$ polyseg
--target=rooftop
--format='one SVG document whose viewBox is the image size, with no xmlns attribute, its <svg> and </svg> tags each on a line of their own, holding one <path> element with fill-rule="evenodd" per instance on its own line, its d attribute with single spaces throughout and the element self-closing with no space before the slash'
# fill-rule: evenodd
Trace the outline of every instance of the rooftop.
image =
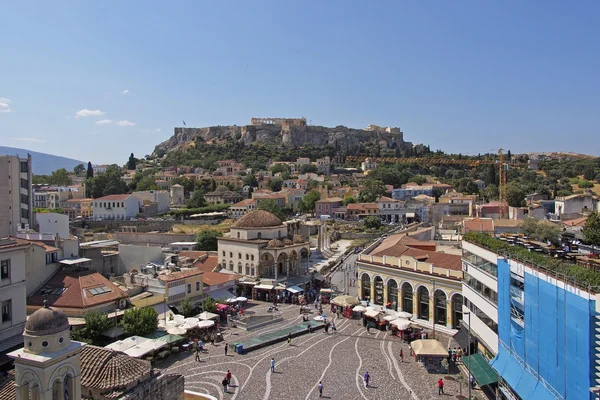
<svg viewBox="0 0 600 400">
<path fill-rule="evenodd" d="M 203 274 L 203 270 L 193 267 L 195 268 L 191 268 L 175 272 L 168 273 L 158 275 L 158 279 L 164 282 L 168 282 L 176 280 L 183 279 Z"/>
<path fill-rule="evenodd" d="M 203 275 L 203 283 L 209 286 L 219 285 L 224 283 L 242 278 L 242 275 L 233 274 L 216 272 L 205 272 Z"/>
<path fill-rule="evenodd" d="M 123 201 L 127 199 L 132 196 L 134 195 L 130 194 L 118 194 L 116 195 L 110 195 L 102 197 L 96 199 L 94 200 L 111 201 Z"/>
<path fill-rule="evenodd" d="M 278 227 L 283 225 L 282 221 L 273 214 L 269 212 L 262 210 L 257 210 L 249 213 L 240 218 L 237 222 L 232 225 L 232 228 L 273 228 Z"/>
</svg>

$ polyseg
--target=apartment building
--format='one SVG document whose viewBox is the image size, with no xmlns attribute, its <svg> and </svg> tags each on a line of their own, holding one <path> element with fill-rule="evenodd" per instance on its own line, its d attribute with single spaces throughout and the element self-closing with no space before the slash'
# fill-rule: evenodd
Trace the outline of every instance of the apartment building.
<svg viewBox="0 0 600 400">
<path fill-rule="evenodd" d="M 136 217 L 142 210 L 142 203 L 137 197 L 131 194 L 122 194 L 120 195 L 111 195 L 99 198 L 94 200 L 94 205 L 93 218 L 96 220 L 127 220 Z"/>
<path fill-rule="evenodd" d="M 0 156 L 0 205 L 0 237 L 11 236 L 15 236 L 20 228 L 25 228 L 26 225 L 32 226 L 33 220 L 32 212 L 33 208 L 33 196 L 31 180 L 32 178 L 32 164 L 31 157 L 29 154 L 27 158 L 23 158 L 16 156 Z"/>
</svg>

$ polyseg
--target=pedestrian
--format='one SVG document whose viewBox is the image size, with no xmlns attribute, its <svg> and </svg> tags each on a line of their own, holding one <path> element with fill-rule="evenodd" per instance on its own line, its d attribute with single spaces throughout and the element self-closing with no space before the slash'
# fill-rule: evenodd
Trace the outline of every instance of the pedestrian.
<svg viewBox="0 0 600 400">
<path fill-rule="evenodd" d="M 291 340 L 292 338 L 291 333 L 288 333 L 288 335 L 287 339 L 288 345 L 291 345 Z"/>
<path fill-rule="evenodd" d="M 199 345 L 196 349 L 196 353 L 195 360 L 199 362 L 200 362 L 200 348 Z"/>
<path fill-rule="evenodd" d="M 458 347 L 457 354 L 457 360 L 460 361 L 462 360 L 462 357 L 463 353 L 461 347 Z"/>
<path fill-rule="evenodd" d="M 441 377 L 438 381 L 438 395 L 444 394 L 444 389 L 443 391 L 444 385 L 444 383 L 442 378 Z"/>
<path fill-rule="evenodd" d="M 308 327 L 309 333 L 312 333 L 312 327 L 310 323 L 309 322 Z"/>
<path fill-rule="evenodd" d="M 369 375 L 368 371 L 366 371 L 363 377 L 365 386 L 367 389 L 369 386 L 370 375 Z"/>
<path fill-rule="evenodd" d="M 214 334 L 211 334 L 210 341 L 211 339 L 211 345 L 215 346 L 214 345 L 215 343 L 215 339 Z"/>
<path fill-rule="evenodd" d="M 449 364 L 452 360 L 452 350 L 449 346 L 448 351 L 448 362 Z"/>
<path fill-rule="evenodd" d="M 224 346 L 224 351 L 226 357 L 228 354 L 228 345 L 225 341 Z"/>
<path fill-rule="evenodd" d="M 456 358 L 457 352 L 455 347 L 452 351 L 452 360 L 455 364 L 456 360 Z"/>
<path fill-rule="evenodd" d="M 317 386 L 319 394 L 319 397 L 322 397 L 323 391 L 323 385 L 321 380 Z"/>
<path fill-rule="evenodd" d="M 474 387 L 475 389 L 476 383 L 475 378 L 471 375 L 470 374 L 469 383 L 473 389 Z"/>
<path fill-rule="evenodd" d="M 332 333 L 336 333 L 337 332 L 337 328 L 336 327 L 335 322 L 332 321 L 331 325 Z"/>
<path fill-rule="evenodd" d="M 226 376 L 228 386 L 229 385 L 231 384 L 231 379 L 232 375 L 230 371 L 231 370 L 228 370 Z"/>
<path fill-rule="evenodd" d="M 367 333 L 370 333 L 370 322 L 367 322 L 366 327 Z"/>
<path fill-rule="evenodd" d="M 403 361 L 403 351 L 401 348 L 400 353 L 400 357 L 402 363 Z"/>
<path fill-rule="evenodd" d="M 412 358 L 413 354 L 413 350 L 411 345 L 409 342 L 409 354 Z"/>
<path fill-rule="evenodd" d="M 274 373 L 275 371 L 275 361 L 273 357 L 270 362 L 270 364 L 271 372 Z"/>
<path fill-rule="evenodd" d="M 224 378 L 222 381 L 222 382 L 224 393 L 228 393 L 228 387 L 227 378 Z"/>
</svg>

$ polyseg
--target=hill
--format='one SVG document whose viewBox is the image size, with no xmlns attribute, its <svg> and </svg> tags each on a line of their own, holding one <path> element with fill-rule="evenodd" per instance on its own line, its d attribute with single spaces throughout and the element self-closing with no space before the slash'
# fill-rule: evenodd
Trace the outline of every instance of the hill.
<svg viewBox="0 0 600 400">
<path fill-rule="evenodd" d="M 60 156 L 37 152 L 24 149 L 0 146 L 0 155 L 17 155 L 20 157 L 27 157 L 27 154 L 31 154 L 32 158 L 32 165 L 33 173 L 37 175 L 48 175 L 57 169 L 64 168 L 68 171 L 73 171 L 73 168 L 79 164 L 88 164 L 80 161 Z"/>
</svg>

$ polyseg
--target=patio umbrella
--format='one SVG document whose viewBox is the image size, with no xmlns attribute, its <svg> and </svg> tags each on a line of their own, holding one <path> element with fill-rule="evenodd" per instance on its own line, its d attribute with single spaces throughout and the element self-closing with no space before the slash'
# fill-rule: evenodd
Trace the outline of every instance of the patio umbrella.
<svg viewBox="0 0 600 400">
<path fill-rule="evenodd" d="M 388 315 L 383 318 L 386 321 L 392 321 L 398 318 L 398 316 L 396 315 Z"/>
<path fill-rule="evenodd" d="M 190 318 L 185 318 L 185 323 L 188 324 L 197 324 L 199 322 L 199 318 L 195 317 L 188 317 Z"/>
<path fill-rule="evenodd" d="M 337 305 L 345 307 L 346 306 L 352 306 L 356 305 L 360 303 L 355 297 L 347 295 L 342 295 L 334 298 L 331 302 Z"/>
<path fill-rule="evenodd" d="M 245 297 L 237 297 L 237 299 L 236 300 L 240 302 L 246 302 L 249 300 Z"/>
<path fill-rule="evenodd" d="M 397 316 L 400 318 L 410 319 L 412 316 L 412 314 L 405 311 L 401 311 L 397 313 Z"/>
<path fill-rule="evenodd" d="M 202 328 L 209 328 L 213 326 L 214 326 L 215 322 L 211 320 L 203 320 L 205 321 L 200 321 L 197 325 L 197 327 Z"/>
<path fill-rule="evenodd" d="M 186 329 L 185 329 L 181 327 L 172 327 L 167 330 L 167 333 L 173 335 L 182 335 L 186 333 Z"/>
<path fill-rule="evenodd" d="M 326 317 L 324 316 L 315 316 L 313 319 L 317 321 L 322 321 L 326 319 Z"/>
<path fill-rule="evenodd" d="M 182 329 L 189 330 L 193 329 L 197 327 L 198 327 L 198 322 L 195 322 L 189 321 L 187 322 L 181 326 Z"/>
<path fill-rule="evenodd" d="M 411 323 L 409 320 L 403 318 L 399 318 L 392 321 L 391 320 L 391 324 L 397 327 L 398 329 L 403 331 L 409 328 Z"/>
<path fill-rule="evenodd" d="M 357 312 L 362 312 L 366 311 L 366 308 L 360 305 L 355 306 L 352 310 L 352 311 Z"/>
<path fill-rule="evenodd" d="M 225 301 L 228 303 L 236 303 L 238 301 L 237 298 L 230 298 Z"/>
<path fill-rule="evenodd" d="M 211 320 L 214 318 L 218 317 L 218 315 L 213 313 L 208 312 L 204 312 L 200 314 L 198 316 L 200 320 Z"/>
</svg>

